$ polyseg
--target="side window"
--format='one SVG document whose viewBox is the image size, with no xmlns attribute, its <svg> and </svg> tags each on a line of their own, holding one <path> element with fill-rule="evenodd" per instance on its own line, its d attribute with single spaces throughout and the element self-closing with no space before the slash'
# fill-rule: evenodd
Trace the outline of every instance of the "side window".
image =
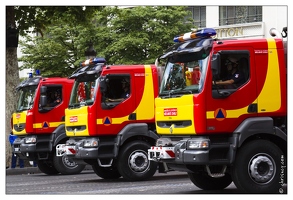
<svg viewBox="0 0 293 200">
<path fill-rule="evenodd" d="M 249 56 L 250 55 L 241 53 L 242 54 L 223 54 L 221 57 L 221 72 L 219 80 L 216 80 L 215 83 L 216 84 L 218 88 L 227 89 L 236 89 L 243 85 L 248 81 L 249 77 Z"/>
<path fill-rule="evenodd" d="M 107 76 L 107 89 L 105 93 L 103 94 L 102 95 L 102 104 L 106 104 L 106 108 L 109 108 L 110 104 L 113 108 L 113 105 L 116 105 L 125 100 L 131 95 L 131 91 L 130 76 L 128 75 L 118 75 L 112 76 L 114 75 L 111 75 Z"/>
<path fill-rule="evenodd" d="M 60 86 L 48 86 L 47 89 L 47 106 L 50 107 L 54 107 L 58 105 L 62 102 L 62 87 Z"/>
</svg>

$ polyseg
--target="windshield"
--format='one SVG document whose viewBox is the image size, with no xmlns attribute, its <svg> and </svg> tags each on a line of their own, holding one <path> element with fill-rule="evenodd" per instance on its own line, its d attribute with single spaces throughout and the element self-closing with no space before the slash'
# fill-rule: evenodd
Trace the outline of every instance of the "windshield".
<svg viewBox="0 0 293 200">
<path fill-rule="evenodd" d="M 35 86 L 31 86 L 23 87 L 17 90 L 17 106 L 16 108 L 17 112 L 28 110 L 32 108 L 35 96 L 37 85 L 33 85 Z"/>
<path fill-rule="evenodd" d="M 96 92 L 99 84 L 98 83 L 98 78 L 94 79 L 91 79 L 87 81 L 76 79 L 72 90 L 69 104 L 69 108 L 73 107 L 77 107 L 87 105 L 92 105 L 96 97 Z"/>
<path fill-rule="evenodd" d="M 207 67 L 207 62 L 209 57 L 208 55 L 205 59 L 186 62 L 176 62 L 178 63 L 167 62 L 165 69 L 164 74 L 160 88 L 160 96 L 169 96 L 173 94 L 193 94 L 201 92 L 203 85 L 206 73 Z"/>
</svg>

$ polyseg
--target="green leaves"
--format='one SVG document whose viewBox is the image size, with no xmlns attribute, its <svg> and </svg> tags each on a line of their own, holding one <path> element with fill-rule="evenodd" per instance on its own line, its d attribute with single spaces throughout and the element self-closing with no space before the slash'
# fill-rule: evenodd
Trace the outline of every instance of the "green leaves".
<svg viewBox="0 0 293 200">
<path fill-rule="evenodd" d="M 88 47 L 88 42 L 92 41 L 97 52 L 97 56 L 105 58 L 109 64 L 153 64 L 156 58 L 164 52 L 167 48 L 173 44 L 173 36 L 190 31 L 192 25 L 186 21 L 188 14 L 186 7 L 178 6 L 136 6 L 129 8 L 107 7 L 86 7 L 87 12 L 81 11 L 82 7 L 57 7 L 39 8 L 42 12 L 38 16 L 39 23 L 43 25 L 42 31 L 42 35 L 34 38 L 27 37 L 25 41 L 20 43 L 24 46 L 22 53 L 25 55 L 20 59 L 23 63 L 22 68 L 27 68 L 40 69 L 42 74 L 48 76 L 68 76 L 78 67 L 80 62 L 85 59 L 84 53 Z"/>
</svg>

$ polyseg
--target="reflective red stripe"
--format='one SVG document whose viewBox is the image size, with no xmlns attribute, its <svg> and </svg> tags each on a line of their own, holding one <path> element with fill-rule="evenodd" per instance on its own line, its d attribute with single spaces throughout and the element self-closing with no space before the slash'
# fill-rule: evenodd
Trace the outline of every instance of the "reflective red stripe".
<svg viewBox="0 0 293 200">
<path fill-rule="evenodd" d="M 174 158 L 175 157 L 175 153 L 171 150 L 167 150 L 165 151 L 170 157 Z"/>
<path fill-rule="evenodd" d="M 73 154 L 77 154 L 76 153 L 75 149 L 71 148 L 67 149 Z"/>
</svg>

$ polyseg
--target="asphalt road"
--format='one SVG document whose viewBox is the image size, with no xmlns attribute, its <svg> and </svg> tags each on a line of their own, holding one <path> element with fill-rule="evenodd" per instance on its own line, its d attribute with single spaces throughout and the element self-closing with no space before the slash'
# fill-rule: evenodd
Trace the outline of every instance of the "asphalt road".
<svg viewBox="0 0 293 200">
<path fill-rule="evenodd" d="M 135 182 L 126 182 L 123 178 L 108 180 L 102 179 L 95 174 L 92 170 L 84 170 L 81 174 L 73 175 L 61 175 L 49 176 L 42 173 L 22 173 L 11 175 L 6 175 L 5 186 L 5 195 L 12 195 L 26 194 L 33 195 L 98 195 L 121 195 L 125 194 L 138 195 L 168 195 L 179 194 L 183 195 L 190 194 L 240 194 L 238 190 L 233 183 L 223 190 L 204 191 L 196 187 L 189 179 L 186 173 L 173 171 L 165 174 L 157 173 L 150 180 Z M 284 188 L 284 194 L 287 194 L 287 185 Z"/>
</svg>

